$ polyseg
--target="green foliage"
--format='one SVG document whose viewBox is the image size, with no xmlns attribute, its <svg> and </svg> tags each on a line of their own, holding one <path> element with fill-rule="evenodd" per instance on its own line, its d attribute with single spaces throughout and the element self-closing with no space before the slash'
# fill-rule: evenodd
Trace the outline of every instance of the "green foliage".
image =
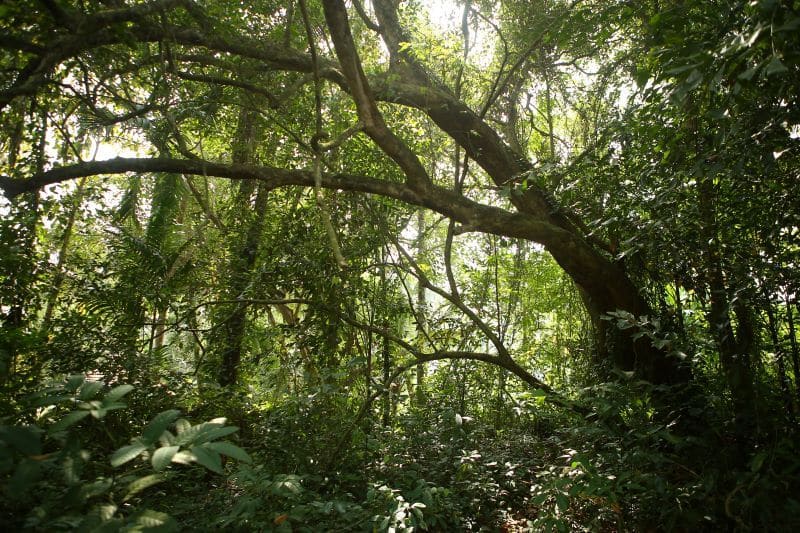
<svg viewBox="0 0 800 533">
<path fill-rule="evenodd" d="M 448 490 L 417 479 L 414 487 L 408 490 L 393 489 L 382 483 L 371 483 L 362 501 L 355 501 L 352 494 L 341 492 L 327 495 L 312 489 L 313 479 L 293 474 L 268 474 L 262 466 L 240 468 L 233 480 L 243 492 L 229 511 L 219 521 L 220 527 L 256 528 L 272 531 L 306 531 L 342 529 L 353 531 L 408 531 L 453 528 L 459 523 L 454 520 L 458 512 L 458 505 Z"/>
<path fill-rule="evenodd" d="M 233 479 L 244 492 L 228 512 L 220 518 L 220 527 L 230 527 L 249 528 L 271 531 L 312 531 L 316 528 L 334 529 L 338 528 L 351 529 L 364 519 L 364 509 L 343 494 L 339 498 L 328 500 L 323 496 L 306 487 L 302 477 L 294 474 L 268 474 L 261 465 L 253 468 L 240 468 Z"/>
<path fill-rule="evenodd" d="M 746 530 L 775 528 L 788 532 L 798 527 L 790 517 L 798 501 L 770 484 L 779 478 L 790 484 L 796 483 L 797 460 L 788 458 L 771 472 L 763 466 L 768 459 L 780 457 L 788 451 L 787 442 L 781 440 L 741 462 L 735 445 L 725 441 L 726 417 L 707 405 L 688 406 L 684 412 L 665 422 L 655 419 L 653 405 L 645 400 L 655 392 L 645 384 L 639 384 L 635 391 L 622 385 L 610 383 L 584 391 L 592 403 L 592 413 L 585 424 L 574 424 L 559 431 L 546 442 L 549 457 L 538 471 L 532 489 L 533 520 L 530 525 L 538 530 L 568 531 L 580 526 L 600 530 L 615 528 L 639 530 L 656 527 L 671 530 L 694 528 L 713 530 L 732 528 Z M 785 516 L 788 523 L 774 523 L 773 513 Z M 665 501 L 675 502 L 682 512 L 676 513 L 673 507 L 664 505 Z M 748 496 L 739 493 L 749 486 Z M 777 498 L 771 504 L 767 498 Z"/>
<path fill-rule="evenodd" d="M 93 440 L 105 420 L 89 426 L 84 421 L 90 417 L 100 421 L 110 413 L 128 407 L 121 400 L 135 389 L 129 385 L 121 385 L 108 389 L 100 382 L 86 380 L 83 375 L 72 375 L 63 383 L 45 388 L 23 399 L 17 412 L 4 417 L 0 430 L 0 474 L 4 499 L 0 511 L 4 523 L 15 528 L 36 530 L 149 531 L 178 531 L 178 524 L 167 514 L 135 505 L 141 495 L 153 486 L 168 481 L 170 472 L 166 470 L 170 463 L 197 463 L 214 472 L 223 473 L 221 455 L 245 462 L 251 461 L 246 452 L 232 443 L 219 439 L 238 431 L 235 427 L 225 426 L 222 418 L 193 426 L 185 419 L 177 419 L 179 411 L 169 411 L 157 415 L 129 445 L 120 447 L 104 460 L 106 448 Z M 174 422 L 178 430 L 174 436 L 167 428 Z M 145 461 L 131 462 L 140 457 L 151 461 L 152 471 Z M 109 436 L 112 441 L 120 441 L 120 435 Z"/>
</svg>

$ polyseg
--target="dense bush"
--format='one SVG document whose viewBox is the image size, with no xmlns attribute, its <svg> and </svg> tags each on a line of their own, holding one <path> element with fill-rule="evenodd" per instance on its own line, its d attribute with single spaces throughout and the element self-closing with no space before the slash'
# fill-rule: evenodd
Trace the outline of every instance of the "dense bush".
<svg viewBox="0 0 800 533">
<path fill-rule="evenodd" d="M 192 426 L 174 410 L 158 413 L 138 435 L 118 430 L 112 434 L 109 430 L 108 418 L 124 416 L 126 405 L 121 400 L 134 389 L 129 385 L 119 385 L 109 390 L 100 382 L 87 380 L 81 375 L 75 375 L 60 383 L 41 390 L 21 400 L 15 412 L 4 417 L 0 426 L 0 469 L 3 497 L 0 513 L 5 524 L 12 529 L 99 531 L 171 531 L 179 529 L 177 523 L 166 513 L 144 508 L 138 504 L 141 494 L 157 484 L 169 483 L 173 473 L 171 465 L 195 463 L 219 474 L 223 474 L 222 455 L 249 462 L 248 456 L 241 448 L 221 438 L 236 432 L 238 428 L 225 425 L 224 418 Z M 116 447 L 129 438 L 130 444 Z M 158 506 L 167 508 L 162 500 Z M 95 424 L 84 423 L 93 419 Z"/>
</svg>

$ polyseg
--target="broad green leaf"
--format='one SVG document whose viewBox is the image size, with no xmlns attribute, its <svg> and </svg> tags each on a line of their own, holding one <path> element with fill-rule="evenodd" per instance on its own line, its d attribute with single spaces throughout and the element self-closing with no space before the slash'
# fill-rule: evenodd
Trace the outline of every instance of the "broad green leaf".
<svg viewBox="0 0 800 533">
<path fill-rule="evenodd" d="M 78 398 L 80 400 L 86 401 L 90 400 L 96 396 L 98 392 L 102 389 L 104 385 L 102 382 L 92 381 L 87 381 L 81 386 Z"/>
<path fill-rule="evenodd" d="M 221 441 L 217 442 L 212 442 L 204 444 L 203 447 L 213 450 L 219 453 L 240 461 L 247 463 L 251 463 L 251 459 L 245 450 L 227 441 Z"/>
<path fill-rule="evenodd" d="M 104 403 L 107 402 L 115 402 L 131 392 L 134 388 L 132 385 L 124 384 L 118 386 L 114 388 L 105 395 L 103 399 Z"/>
<path fill-rule="evenodd" d="M 562 513 L 567 511 L 569 507 L 569 501 L 568 497 L 563 494 L 559 493 L 560 494 L 556 494 L 556 503 L 559 510 Z"/>
<path fill-rule="evenodd" d="M 81 487 L 80 494 L 80 498 L 84 501 L 97 496 L 107 493 L 109 489 L 113 486 L 113 480 L 109 478 L 101 478 L 93 482 L 85 484 Z"/>
<path fill-rule="evenodd" d="M 85 409 L 80 411 L 73 411 L 64 416 L 63 418 L 51 426 L 48 431 L 48 434 L 53 434 L 66 429 L 84 418 L 91 413 Z"/>
<path fill-rule="evenodd" d="M 175 436 L 168 430 L 164 430 L 158 440 L 162 446 L 170 446 L 174 445 L 175 441 Z"/>
<path fill-rule="evenodd" d="M 194 446 L 189 449 L 195 455 L 195 461 L 210 470 L 221 474 L 223 473 L 220 454 L 216 452 L 200 446 Z"/>
<path fill-rule="evenodd" d="M 90 410 L 94 409 L 98 409 L 102 406 L 102 402 L 98 400 L 93 400 L 91 401 L 83 401 L 78 403 L 78 407 L 81 409 Z"/>
<path fill-rule="evenodd" d="M 161 435 L 167 428 L 180 414 L 180 412 L 176 410 L 167 410 L 156 415 L 150 423 L 145 428 L 142 434 L 142 439 L 149 444 L 153 444 L 159 439 Z"/>
<path fill-rule="evenodd" d="M 740 74 L 739 73 L 738 79 L 745 80 L 749 80 L 753 78 L 757 72 L 759 68 L 759 66 L 755 66 L 750 68 L 749 68 Z"/>
<path fill-rule="evenodd" d="M 136 442 L 136 443 L 122 447 L 115 451 L 111 458 L 111 466 L 117 467 L 134 459 L 147 449 L 147 447 L 144 443 Z"/>
<path fill-rule="evenodd" d="M 67 395 L 59 394 L 52 395 L 51 393 L 47 395 L 39 396 L 32 401 L 30 405 L 33 407 L 40 407 L 57 405 L 67 400 L 71 400 L 73 398 Z"/>
<path fill-rule="evenodd" d="M 176 431 L 179 435 L 187 431 L 193 427 L 190 422 L 185 419 L 178 419 L 175 423 L 176 427 Z"/>
<path fill-rule="evenodd" d="M 132 517 L 127 527 L 123 529 L 128 533 L 137 533 L 141 532 L 154 533 L 171 533 L 180 530 L 175 520 L 165 513 L 149 510 L 145 510 Z"/>
<path fill-rule="evenodd" d="M 76 392 L 80 386 L 84 383 L 86 379 L 84 375 L 76 374 L 77 375 L 72 375 L 68 377 L 65 385 L 65 389 L 70 392 Z"/>
<path fill-rule="evenodd" d="M 106 521 L 111 520 L 118 509 L 116 505 L 112 504 L 105 504 L 97 507 L 93 511 L 97 513 L 101 520 Z"/>
<path fill-rule="evenodd" d="M 195 455 L 191 452 L 187 450 L 182 450 L 174 455 L 171 462 L 182 464 L 189 464 L 196 461 Z"/>
<path fill-rule="evenodd" d="M 132 481 L 127 487 L 127 492 L 122 501 L 126 501 L 135 495 L 144 490 L 163 481 L 164 477 L 160 474 L 151 474 Z"/>
<path fill-rule="evenodd" d="M 112 402 L 107 404 L 105 403 L 101 404 L 100 408 L 92 410 L 92 415 L 98 418 L 103 418 L 108 411 L 126 408 L 128 406 L 124 403 L 120 402 Z"/>
<path fill-rule="evenodd" d="M 764 72 L 767 77 L 773 74 L 783 73 L 788 71 L 788 69 L 780 59 L 778 56 L 773 56 L 771 61 L 766 65 Z"/>
<path fill-rule="evenodd" d="M 179 450 L 180 446 L 167 446 L 156 449 L 152 456 L 151 461 L 153 468 L 158 472 L 163 470 L 171 463 L 174 456 Z"/>
<path fill-rule="evenodd" d="M 239 428 L 235 426 L 228 426 L 226 427 L 212 427 L 205 431 L 201 434 L 199 439 L 195 440 L 195 444 L 199 444 L 203 442 L 207 442 L 215 440 L 232 434 L 238 431 Z"/>
<path fill-rule="evenodd" d="M 416 505 L 412 506 L 411 511 L 419 522 L 423 520 L 423 513 L 421 509 L 415 504 Z"/>
<path fill-rule="evenodd" d="M 208 423 L 204 423 L 193 426 L 183 419 L 181 419 L 176 424 L 176 431 L 175 444 L 182 445 L 186 445 L 194 442 L 194 439 L 204 431 Z M 185 424 L 181 422 L 187 422 Z"/>
<path fill-rule="evenodd" d="M 233 426 L 223 427 L 216 424 L 207 422 L 193 426 L 179 433 L 176 439 L 176 444 L 182 445 L 199 444 L 227 436 L 238 431 L 238 427 Z"/>
</svg>

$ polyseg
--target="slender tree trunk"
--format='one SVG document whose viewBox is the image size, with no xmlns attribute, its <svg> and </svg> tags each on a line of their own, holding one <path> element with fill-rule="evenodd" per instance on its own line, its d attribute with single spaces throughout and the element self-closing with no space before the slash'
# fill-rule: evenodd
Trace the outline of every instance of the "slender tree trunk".
<svg viewBox="0 0 800 533">
<path fill-rule="evenodd" d="M 500 371 L 498 378 L 496 401 L 496 409 L 497 415 L 501 420 L 505 420 L 505 393 L 507 378 L 507 372 Z"/>
<path fill-rule="evenodd" d="M 785 352 L 780 342 L 778 330 L 778 323 L 772 303 L 768 297 L 765 287 L 766 305 L 765 303 L 768 319 L 768 325 L 774 352 L 775 353 L 779 385 L 781 394 L 787 414 L 793 415 L 792 404 L 792 400 L 788 378 L 786 373 Z"/>
<path fill-rule="evenodd" d="M 367 433 L 371 433 L 373 428 L 372 417 L 372 404 L 373 400 L 372 395 L 372 383 L 373 361 L 373 336 L 371 328 L 366 334 L 366 359 L 365 374 L 364 378 L 365 382 L 365 405 L 364 409 L 368 412 L 368 424 L 366 429 Z M 370 321 L 370 326 L 372 326 L 372 315 Z"/>
<path fill-rule="evenodd" d="M 392 406 L 396 392 L 395 384 L 390 382 L 391 376 L 392 360 L 391 355 L 390 340 L 384 337 L 382 340 L 382 364 L 383 380 L 384 386 L 388 389 L 386 393 L 383 397 L 382 414 L 382 425 L 386 427 L 390 426 Z M 384 322 L 383 328 L 389 328 L 388 322 Z"/>
<path fill-rule="evenodd" d="M 54 276 L 51 289 L 47 301 L 42 327 L 43 331 L 47 331 L 49 327 L 56 304 L 65 276 L 64 269 L 71 239 L 74 223 L 81 205 L 85 188 L 88 178 L 83 176 L 79 181 L 65 227 L 63 234 Z"/>
<path fill-rule="evenodd" d="M 382 371 L 383 377 L 382 381 L 387 390 L 383 397 L 382 404 L 382 425 L 386 427 L 390 426 L 392 406 L 396 392 L 395 383 L 391 383 L 392 369 L 391 344 L 389 338 L 382 337 L 382 349 L 381 353 L 382 357 Z M 380 286 L 383 292 L 386 288 L 386 279 L 385 268 L 381 267 Z M 383 319 L 382 328 L 388 331 L 390 327 L 389 320 Z"/>
<path fill-rule="evenodd" d="M 675 302 L 676 314 L 676 319 L 680 338 L 684 340 L 686 339 L 686 331 L 685 326 L 683 305 L 681 293 L 680 286 L 677 280 L 675 280 L 674 285 Z"/>
<path fill-rule="evenodd" d="M 729 314 L 730 309 L 717 239 L 717 229 L 714 202 L 714 194 L 711 177 L 706 177 L 701 180 L 699 187 L 699 207 L 705 233 L 704 240 L 706 244 L 705 254 L 706 280 L 709 291 L 709 307 L 707 316 L 712 335 L 716 342 L 718 348 L 721 366 L 731 393 L 739 434 L 746 434 L 755 418 L 755 396 L 753 386 L 752 372 L 748 355 L 740 350 L 735 338 Z"/>
<path fill-rule="evenodd" d="M 799 405 L 800 403 L 800 357 L 796 335 L 792 308 L 788 295 L 785 302 L 788 328 L 788 334 L 792 351 L 791 353 L 795 387 L 796 389 L 796 400 Z"/>
<path fill-rule="evenodd" d="M 421 340 L 427 328 L 427 303 L 426 290 L 423 284 L 418 282 L 416 300 L 418 328 L 418 337 Z M 416 261 L 419 263 L 425 260 L 427 252 L 425 211 L 420 209 L 417 213 L 417 229 L 418 233 L 417 240 Z M 425 379 L 427 370 L 427 366 L 424 362 L 416 366 L 416 385 L 413 397 L 415 402 L 419 405 L 424 405 L 425 401 Z"/>
<path fill-rule="evenodd" d="M 458 400 L 458 413 L 463 415 L 466 411 L 467 379 L 466 381 L 467 373 L 465 367 L 470 363 L 467 361 L 455 361 L 457 362 L 455 375 L 457 380 Z"/>
<path fill-rule="evenodd" d="M 229 282 L 227 289 L 228 299 L 240 299 L 247 290 L 257 258 L 269 193 L 268 189 L 260 182 L 256 185 L 252 181 L 246 180 L 240 183 L 237 195 L 236 208 L 239 212 L 234 215 L 245 220 L 245 230 L 241 241 L 232 245 L 228 272 Z M 228 308 L 222 329 L 221 350 L 221 362 L 218 381 L 222 387 L 233 386 L 237 381 L 242 356 L 246 325 L 247 306 L 243 304 L 234 304 L 232 308 Z M 233 162 L 243 164 L 253 162 L 255 145 L 259 136 L 256 112 L 244 104 L 240 113 L 239 122 L 233 152 Z M 254 204 L 252 198 L 253 192 L 256 196 Z"/>
<path fill-rule="evenodd" d="M 158 308 L 156 316 L 153 345 L 153 351 L 160 350 L 164 345 L 166 326 L 166 321 L 167 309 L 165 306 Z"/>
<path fill-rule="evenodd" d="M 546 104 L 546 115 L 548 131 L 548 153 L 550 161 L 552 162 L 556 161 L 555 139 L 553 111 L 550 73 L 547 65 L 544 65 L 545 96 Z M 558 183 L 551 184 L 554 188 L 558 186 Z"/>
</svg>

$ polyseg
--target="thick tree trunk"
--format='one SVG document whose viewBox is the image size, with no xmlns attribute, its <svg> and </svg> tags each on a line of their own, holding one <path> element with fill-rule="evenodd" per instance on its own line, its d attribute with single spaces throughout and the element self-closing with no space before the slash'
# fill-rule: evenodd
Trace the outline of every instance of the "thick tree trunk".
<svg viewBox="0 0 800 533">
<path fill-rule="evenodd" d="M 391 420 L 392 407 L 394 403 L 397 389 L 395 384 L 391 381 L 392 371 L 391 342 L 387 337 L 382 337 L 382 364 L 383 384 L 387 391 L 383 397 L 382 408 L 382 426 L 389 427 Z M 388 323 L 383 324 L 384 329 L 388 329 Z"/>
</svg>

